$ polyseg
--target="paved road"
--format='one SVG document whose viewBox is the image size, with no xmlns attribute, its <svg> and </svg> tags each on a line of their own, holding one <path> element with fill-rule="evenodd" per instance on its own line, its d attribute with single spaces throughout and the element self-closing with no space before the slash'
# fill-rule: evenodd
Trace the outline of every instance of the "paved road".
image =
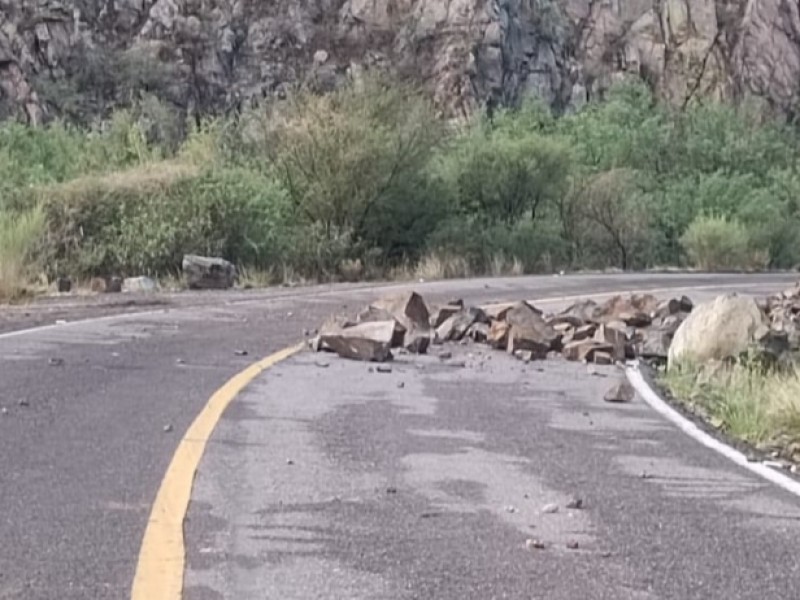
<svg viewBox="0 0 800 600">
<path fill-rule="evenodd" d="M 782 532 L 794 522 L 763 515 L 790 515 L 795 504 L 694 448 L 638 405 L 628 419 L 614 419 L 605 443 L 598 443 L 574 408 L 597 400 L 571 372 L 563 370 L 545 395 L 527 394 L 514 381 L 517 365 L 496 366 L 496 370 L 409 374 L 406 384 L 376 402 L 368 387 L 378 381 L 363 374 L 363 388 L 335 395 L 338 369 L 362 366 L 312 367 L 298 359 L 260 381 L 230 408 L 202 464 L 187 529 L 189 549 L 188 597 L 235 598 L 390 598 L 505 597 L 694 598 L 692 591 L 720 578 L 742 598 L 754 597 L 743 580 L 759 571 L 764 598 L 775 597 L 794 576 L 794 567 L 780 560 Z M 0 598 L 49 599 L 125 598 L 128 594 L 143 530 L 157 488 L 181 435 L 214 390 L 253 359 L 289 345 L 331 312 L 355 309 L 380 291 L 351 286 L 180 300 L 148 315 L 127 315 L 0 338 L 0 480 Z M 459 296 L 475 302 L 644 289 L 741 286 L 746 291 L 781 289 L 792 276 L 634 276 L 548 277 L 438 283 L 414 286 L 435 300 Z M 689 464 L 705 482 L 705 493 L 718 495 L 714 478 L 722 477 L 733 498 L 708 508 L 709 498 L 673 498 L 676 487 L 633 476 L 644 467 L 683 477 Z M 584 493 L 594 506 L 571 517 L 564 509 L 532 531 L 554 546 L 537 554 L 520 554 L 520 539 L 543 500 L 561 502 L 571 493 Z M 656 466 L 643 465 L 645 439 L 670 446 L 650 457 Z M 230 489 L 254 492 L 235 496 L 243 513 L 232 519 Z M 275 459 L 274 434 L 293 441 Z M 299 384 L 311 374 L 327 377 L 311 390 Z M 287 471 L 286 452 L 296 453 L 297 469 Z M 561 546 L 574 537 L 581 549 L 568 552 Z M 519 512 L 497 512 L 498 503 L 515 505 Z M 279 404 L 269 387 L 278 385 Z"/>
</svg>

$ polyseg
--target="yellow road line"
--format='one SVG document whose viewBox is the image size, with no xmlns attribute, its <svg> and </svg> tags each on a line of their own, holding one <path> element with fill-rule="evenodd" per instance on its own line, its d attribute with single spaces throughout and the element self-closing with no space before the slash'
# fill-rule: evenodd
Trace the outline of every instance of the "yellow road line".
<svg viewBox="0 0 800 600">
<path fill-rule="evenodd" d="M 273 354 L 250 366 L 233 377 L 214 393 L 184 435 L 175 453 L 159 488 L 143 538 L 131 593 L 131 600 L 182 600 L 185 554 L 183 525 L 191 495 L 195 474 L 207 442 L 224 411 L 233 399 L 264 370 L 300 351 L 304 345 L 300 344 Z"/>
<path fill-rule="evenodd" d="M 244 388 L 266 369 L 302 350 L 303 343 L 273 354 L 250 366 L 233 377 L 213 395 L 182 438 L 159 488 L 144 535 L 132 588 L 131 600 L 182 600 L 185 558 L 185 550 L 183 526 L 191 495 L 195 474 L 209 438 L 227 406 Z M 760 284 L 690 286 L 621 292 L 606 292 L 537 299 L 536 304 L 549 304 L 572 301 L 584 298 L 597 298 L 611 296 L 621 293 L 660 293 L 693 290 L 756 287 Z"/>
</svg>

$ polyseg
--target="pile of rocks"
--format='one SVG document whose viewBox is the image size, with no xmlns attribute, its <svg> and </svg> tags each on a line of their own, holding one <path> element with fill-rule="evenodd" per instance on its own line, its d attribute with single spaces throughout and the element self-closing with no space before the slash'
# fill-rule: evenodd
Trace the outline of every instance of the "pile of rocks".
<svg viewBox="0 0 800 600">
<path fill-rule="evenodd" d="M 609 364 L 636 357 L 665 361 L 672 338 L 694 306 L 688 297 L 660 301 L 651 295 L 616 296 L 601 304 L 588 300 L 576 303 L 560 313 L 547 315 L 531 303 L 525 301 L 476 307 L 468 306 L 459 300 L 430 308 L 419 294 L 413 292 L 383 299 L 369 305 L 352 320 L 345 317 L 334 317 L 324 324 L 311 346 L 316 350 L 330 350 L 346 358 L 369 361 L 384 361 L 392 359 L 392 348 L 402 348 L 413 353 L 425 353 L 430 345 L 448 342 L 483 343 L 508 352 L 525 361 L 546 359 L 550 354 L 560 354 L 569 360 Z"/>
</svg>

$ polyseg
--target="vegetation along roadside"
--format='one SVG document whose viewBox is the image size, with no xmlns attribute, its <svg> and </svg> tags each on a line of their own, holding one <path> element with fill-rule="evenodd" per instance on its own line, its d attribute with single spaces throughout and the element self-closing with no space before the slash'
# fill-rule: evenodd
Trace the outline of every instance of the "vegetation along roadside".
<svg viewBox="0 0 800 600">
<path fill-rule="evenodd" d="M 688 265 L 708 270 L 786 268 L 800 263 L 800 222 L 797 132 L 789 125 L 765 119 L 756 110 L 701 101 L 679 110 L 657 102 L 645 85 L 621 84 L 604 98 L 572 114 L 556 115 L 535 101 L 456 125 L 439 120 L 427 96 L 401 84 L 367 78 L 323 96 L 299 91 L 287 99 L 230 117 L 209 118 L 187 127 L 172 111 L 135 104 L 88 128 L 57 121 L 39 129 L 9 122 L 0 125 L 0 297 L 7 300 L 60 275 L 80 278 L 140 275 L 167 277 L 178 272 L 183 254 L 222 255 L 261 283 L 407 277 L 441 278 L 484 274 L 548 272 L 564 269 Z"/>
</svg>

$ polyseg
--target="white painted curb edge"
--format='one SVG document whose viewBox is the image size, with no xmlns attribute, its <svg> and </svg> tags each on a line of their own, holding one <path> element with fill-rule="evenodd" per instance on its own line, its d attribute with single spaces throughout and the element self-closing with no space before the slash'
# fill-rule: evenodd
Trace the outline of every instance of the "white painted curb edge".
<svg viewBox="0 0 800 600">
<path fill-rule="evenodd" d="M 711 436 L 670 406 L 654 391 L 641 374 L 637 363 L 633 363 L 626 368 L 626 372 L 628 379 L 634 388 L 650 407 L 674 424 L 686 434 L 708 448 L 724 456 L 739 466 L 744 468 L 795 495 L 800 497 L 800 482 L 785 475 L 773 468 L 757 462 L 750 462 L 745 455 Z"/>
</svg>

